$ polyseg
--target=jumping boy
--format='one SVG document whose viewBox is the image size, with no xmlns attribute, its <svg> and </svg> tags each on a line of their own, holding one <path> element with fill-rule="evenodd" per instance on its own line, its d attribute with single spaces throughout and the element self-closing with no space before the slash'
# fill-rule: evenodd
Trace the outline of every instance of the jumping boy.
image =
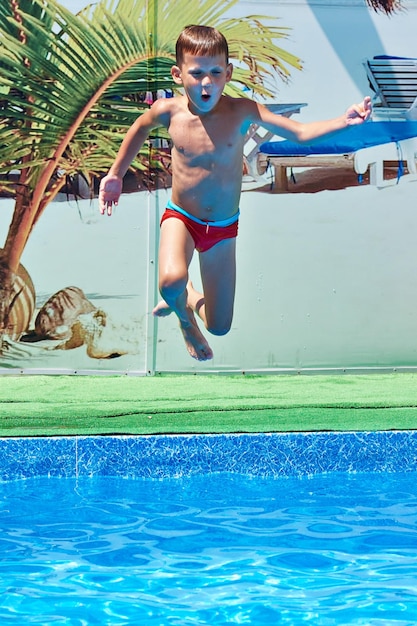
<svg viewBox="0 0 417 626">
<path fill-rule="evenodd" d="M 264 106 L 246 98 L 234 98 L 223 95 L 224 86 L 232 79 L 232 66 L 228 60 L 228 43 L 220 32 L 208 26 L 192 25 L 185 28 L 178 38 L 176 46 L 176 62 L 171 71 L 174 82 L 183 87 L 183 95 L 168 99 L 159 99 L 139 117 L 126 134 L 114 163 L 100 184 L 99 203 L 101 213 L 111 215 L 113 205 L 117 205 L 122 189 L 122 179 L 152 129 L 166 127 L 172 140 L 172 196 L 161 219 L 159 257 L 159 289 L 163 299 L 152 312 L 160 317 L 176 313 L 189 355 L 201 361 L 213 358 L 212 350 L 198 327 L 195 314 L 200 318 L 209 332 L 215 335 L 224 335 L 230 330 L 233 313 L 236 274 L 235 247 L 238 226 L 245 134 L 253 122 L 284 138 L 299 142 L 306 142 L 367 120 L 371 114 L 370 98 L 366 97 L 361 104 L 351 106 L 344 115 L 327 121 L 303 123 L 272 113 Z M 194 251 L 198 250 L 203 294 L 196 292 L 188 276 L 188 270 Z"/>
</svg>

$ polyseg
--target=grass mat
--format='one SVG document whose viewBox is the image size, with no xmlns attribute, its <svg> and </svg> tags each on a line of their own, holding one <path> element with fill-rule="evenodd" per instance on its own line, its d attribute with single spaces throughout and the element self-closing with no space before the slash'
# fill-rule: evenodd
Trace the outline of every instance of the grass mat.
<svg viewBox="0 0 417 626">
<path fill-rule="evenodd" d="M 329 430 L 367 430 L 414 429 L 417 425 L 417 374 L 394 373 L 384 374 L 289 376 L 283 375 L 158 375 L 153 377 L 103 376 L 0 376 L 0 436 L 111 434 L 262 432 L 279 432 Z"/>
</svg>

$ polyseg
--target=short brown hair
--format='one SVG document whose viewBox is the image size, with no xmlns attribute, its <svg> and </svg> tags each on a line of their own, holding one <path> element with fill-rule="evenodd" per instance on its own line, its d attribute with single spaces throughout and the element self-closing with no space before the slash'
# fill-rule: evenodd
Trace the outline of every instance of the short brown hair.
<svg viewBox="0 0 417 626">
<path fill-rule="evenodd" d="M 223 34 L 216 29 L 212 27 L 201 25 L 190 25 L 185 27 L 179 36 L 176 45 L 176 61 L 179 66 L 183 60 L 183 56 L 187 52 L 194 55 L 209 56 L 214 56 L 220 54 L 224 54 L 226 59 L 226 63 L 228 63 L 229 54 L 227 41 Z"/>
</svg>

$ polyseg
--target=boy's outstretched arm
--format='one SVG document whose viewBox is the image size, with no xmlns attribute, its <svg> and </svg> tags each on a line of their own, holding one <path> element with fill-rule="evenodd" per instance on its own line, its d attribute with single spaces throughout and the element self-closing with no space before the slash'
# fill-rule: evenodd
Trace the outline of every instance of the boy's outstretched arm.
<svg viewBox="0 0 417 626">
<path fill-rule="evenodd" d="M 257 110 L 257 118 L 255 121 L 275 134 L 289 140 L 301 143 L 307 143 L 326 135 L 339 131 L 351 125 L 359 124 L 367 121 L 371 117 L 372 109 L 371 99 L 368 95 L 361 103 L 351 105 L 343 115 L 332 119 L 314 122 L 310 122 L 304 123 L 272 113 L 266 107 L 256 104 Z"/>
<path fill-rule="evenodd" d="M 152 129 L 166 124 L 166 110 L 165 100 L 159 100 L 154 103 L 151 108 L 144 112 L 133 124 L 128 131 L 121 145 L 115 160 L 107 175 L 101 181 L 99 191 L 99 207 L 101 214 L 111 215 L 113 206 L 116 206 L 122 191 L 122 181 L 131 163 L 135 158 Z"/>
</svg>

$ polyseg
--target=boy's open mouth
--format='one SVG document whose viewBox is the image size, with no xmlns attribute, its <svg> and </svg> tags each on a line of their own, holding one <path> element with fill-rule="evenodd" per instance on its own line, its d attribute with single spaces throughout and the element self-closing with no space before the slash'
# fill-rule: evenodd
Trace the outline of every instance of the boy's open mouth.
<svg viewBox="0 0 417 626">
<path fill-rule="evenodd" d="M 210 94 L 202 94 L 202 98 L 204 101 L 208 101 L 210 98 L 211 97 Z"/>
</svg>

